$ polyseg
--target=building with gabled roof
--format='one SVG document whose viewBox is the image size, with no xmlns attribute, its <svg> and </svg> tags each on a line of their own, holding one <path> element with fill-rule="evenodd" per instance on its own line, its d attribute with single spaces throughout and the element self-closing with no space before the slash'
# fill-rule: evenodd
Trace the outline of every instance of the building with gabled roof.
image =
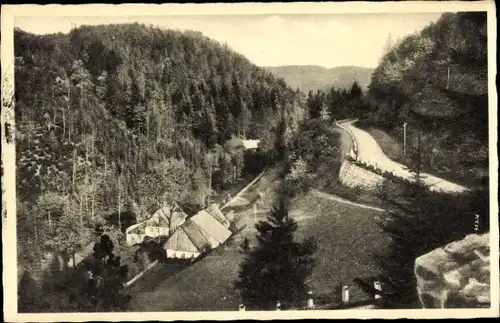
<svg viewBox="0 0 500 323">
<path fill-rule="evenodd" d="M 170 237 L 164 245 L 165 250 L 168 258 L 187 259 L 193 259 L 217 247 L 228 239 L 232 233 L 206 211 L 202 210 L 192 217 L 188 219 L 180 225 Z"/>
<path fill-rule="evenodd" d="M 196 258 L 200 256 L 202 252 L 194 243 L 186 232 L 181 225 L 172 235 L 171 235 L 165 244 L 163 248 L 165 249 L 167 258 L 188 259 L 192 259 Z"/>
<path fill-rule="evenodd" d="M 131 226 L 126 229 L 126 237 L 127 243 L 129 246 L 142 242 L 146 236 L 152 237 L 153 238 L 163 236 L 168 236 L 174 232 L 186 219 L 189 216 L 175 203 L 171 206 L 167 205 L 159 209 L 149 218 L 141 222 Z"/>
<path fill-rule="evenodd" d="M 187 234 L 191 241 L 201 253 L 211 250 L 211 246 L 209 242 L 204 236 L 202 233 L 201 229 L 193 222 L 189 219 L 181 226 L 185 233 Z"/>
<path fill-rule="evenodd" d="M 166 252 L 167 258 L 186 259 L 194 259 L 198 257 L 202 254 L 209 251 L 211 248 L 210 244 L 201 232 L 200 228 L 190 220 L 188 220 L 179 227 L 175 231 L 167 241 L 163 247 Z"/>
<path fill-rule="evenodd" d="M 231 232 L 204 210 L 202 210 L 190 219 L 193 222 L 199 227 L 202 234 L 207 240 L 210 244 L 212 248 L 215 248 L 226 241 L 231 235 Z"/>
</svg>

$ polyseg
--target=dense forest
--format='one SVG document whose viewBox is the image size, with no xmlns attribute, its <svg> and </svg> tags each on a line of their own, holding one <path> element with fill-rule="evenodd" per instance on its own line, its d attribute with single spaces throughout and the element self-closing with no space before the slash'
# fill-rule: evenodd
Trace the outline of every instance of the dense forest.
<svg viewBox="0 0 500 323">
<path fill-rule="evenodd" d="M 226 149 L 224 144 L 233 138 L 262 139 L 264 152 L 271 151 L 277 119 L 291 126 L 300 118 L 301 95 L 265 70 L 254 65 L 241 55 L 197 32 L 165 30 L 137 24 L 124 25 L 83 26 L 67 34 L 35 35 L 15 29 L 15 95 L 16 113 L 18 254 L 22 267 L 29 269 L 40 268 L 45 252 L 56 251 L 69 259 L 103 233 L 117 238 L 128 225 L 144 218 L 165 202 L 177 202 L 187 211 L 196 210 L 207 202 L 207 196 L 249 172 L 245 167 L 245 154 Z"/>
<path fill-rule="evenodd" d="M 475 177 L 480 177 L 488 169 L 488 124 L 487 37 L 486 12 L 468 12 L 467 13 L 445 14 L 436 22 L 429 25 L 420 32 L 409 36 L 388 47 L 379 65 L 374 71 L 368 93 L 370 100 L 370 113 L 364 116 L 366 126 L 374 125 L 388 131 L 398 138 L 403 138 L 403 124 L 407 121 L 408 141 L 409 145 L 415 147 L 420 133 L 423 162 L 426 167 L 442 173 L 454 173 L 463 178 L 472 169 Z"/>
</svg>

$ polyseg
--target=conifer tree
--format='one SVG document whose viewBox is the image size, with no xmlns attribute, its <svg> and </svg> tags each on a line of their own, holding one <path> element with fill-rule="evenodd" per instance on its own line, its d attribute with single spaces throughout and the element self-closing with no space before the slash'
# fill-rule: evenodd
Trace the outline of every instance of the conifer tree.
<svg viewBox="0 0 500 323">
<path fill-rule="evenodd" d="M 273 208 L 267 220 L 258 222 L 255 226 L 258 232 L 257 239 L 257 245 L 252 248 L 246 240 L 240 249 L 245 255 L 245 259 L 240 268 L 239 277 L 235 284 L 235 288 L 240 291 L 243 304 L 248 308 L 254 310 L 272 310 L 279 300 L 284 308 L 298 306 L 306 299 L 308 288 L 305 281 L 311 273 L 314 265 L 314 254 L 317 247 L 314 238 L 309 238 L 297 243 L 294 239 L 294 234 L 297 229 L 297 222 L 289 215 L 285 199 L 281 198 L 279 204 Z"/>
<path fill-rule="evenodd" d="M 114 245 L 109 236 L 104 233 L 95 244 L 93 250 L 93 259 L 88 262 L 88 267 L 90 276 L 76 297 L 72 299 L 75 304 L 81 311 L 85 310 L 96 311 L 111 311 L 124 310 L 131 297 L 123 291 L 128 270 L 127 266 L 121 265 L 121 257 L 117 256 L 113 253 Z"/>
<path fill-rule="evenodd" d="M 276 127 L 275 134 L 274 146 L 274 150 L 276 155 L 276 159 L 277 161 L 281 161 L 285 158 L 286 144 L 286 140 L 285 135 L 287 127 L 286 121 L 283 115 L 282 115 Z"/>
</svg>

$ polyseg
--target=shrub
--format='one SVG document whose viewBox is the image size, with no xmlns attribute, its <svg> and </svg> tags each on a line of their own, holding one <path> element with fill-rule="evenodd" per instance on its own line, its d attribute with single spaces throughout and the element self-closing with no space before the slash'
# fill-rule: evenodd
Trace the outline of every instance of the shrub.
<svg viewBox="0 0 500 323">
<path fill-rule="evenodd" d="M 285 176 L 283 183 L 283 193 L 290 197 L 294 197 L 298 194 L 306 192 L 309 190 L 311 183 L 311 176 L 308 172 L 308 167 L 307 163 L 303 159 L 299 157 L 291 166 L 289 172 Z"/>
</svg>

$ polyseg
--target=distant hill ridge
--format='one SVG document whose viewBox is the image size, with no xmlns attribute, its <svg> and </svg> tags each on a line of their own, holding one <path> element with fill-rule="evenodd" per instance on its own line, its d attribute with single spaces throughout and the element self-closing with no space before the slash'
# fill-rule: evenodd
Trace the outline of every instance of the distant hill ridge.
<svg viewBox="0 0 500 323">
<path fill-rule="evenodd" d="M 269 66 L 263 67 L 277 76 L 283 78 L 286 83 L 293 88 L 298 88 L 304 92 L 315 91 L 319 89 L 324 90 L 331 87 L 347 89 L 351 87 L 352 83 L 356 81 L 365 90 L 370 83 L 372 74 L 374 69 L 370 68 L 354 66 L 341 66 L 332 68 L 328 68 L 316 65 L 289 65 L 285 66 Z"/>
</svg>

